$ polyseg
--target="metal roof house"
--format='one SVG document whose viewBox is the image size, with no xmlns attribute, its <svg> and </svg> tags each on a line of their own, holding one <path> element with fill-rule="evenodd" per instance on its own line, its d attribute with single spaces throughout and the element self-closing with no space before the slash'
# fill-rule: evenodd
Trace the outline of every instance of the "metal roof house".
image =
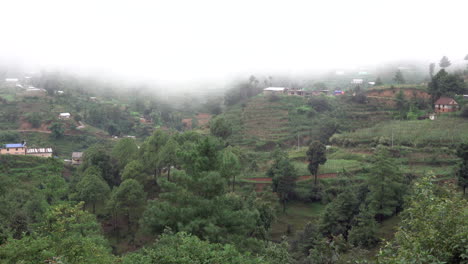
<svg viewBox="0 0 468 264">
<path fill-rule="evenodd" d="M 264 94 L 282 94 L 286 92 L 287 90 L 287 88 L 283 87 L 270 87 L 263 89 Z"/>
<path fill-rule="evenodd" d="M 71 114 L 69 113 L 60 113 L 59 115 L 59 119 L 69 119 L 71 116 Z"/>
<path fill-rule="evenodd" d="M 80 165 L 82 162 L 83 156 L 83 152 L 73 152 L 72 155 L 72 165 Z"/>
<path fill-rule="evenodd" d="M 434 103 L 435 107 L 434 108 L 436 113 L 441 112 L 454 112 L 458 110 L 458 104 L 453 98 L 445 97 L 441 97 Z"/>
<path fill-rule="evenodd" d="M 24 143 L 15 143 L 13 144 L 5 144 L 4 148 L 1 148 L 0 150 L 0 154 L 3 155 L 25 155 L 26 153 L 26 144 Z"/>
<path fill-rule="evenodd" d="M 40 157 L 52 157 L 53 153 L 53 152 L 52 148 L 27 148 L 26 151 L 26 155 L 28 155 Z"/>
</svg>

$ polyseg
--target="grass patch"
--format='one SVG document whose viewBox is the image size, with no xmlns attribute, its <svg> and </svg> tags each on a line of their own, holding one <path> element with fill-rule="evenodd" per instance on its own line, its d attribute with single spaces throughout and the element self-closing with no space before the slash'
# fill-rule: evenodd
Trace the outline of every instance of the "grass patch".
<svg viewBox="0 0 468 264">
<path fill-rule="evenodd" d="M 319 167 L 319 174 L 332 173 L 339 173 L 345 170 L 349 172 L 354 171 L 361 169 L 364 164 L 362 162 L 354 160 L 334 159 L 330 159 L 324 164 Z M 310 172 L 307 167 L 309 163 L 303 162 L 294 161 L 293 164 L 297 169 L 300 176 L 306 175 L 310 175 Z"/>
<path fill-rule="evenodd" d="M 278 217 L 277 219 L 270 229 L 269 235 L 271 239 L 277 241 L 281 240 L 281 236 L 288 235 L 288 224 L 289 226 L 289 235 L 293 235 L 298 231 L 303 230 L 306 224 L 310 222 L 318 221 L 319 217 L 325 206 L 324 204 L 318 203 L 289 202 L 287 205 L 285 214 L 282 210 L 278 213 Z"/>
</svg>

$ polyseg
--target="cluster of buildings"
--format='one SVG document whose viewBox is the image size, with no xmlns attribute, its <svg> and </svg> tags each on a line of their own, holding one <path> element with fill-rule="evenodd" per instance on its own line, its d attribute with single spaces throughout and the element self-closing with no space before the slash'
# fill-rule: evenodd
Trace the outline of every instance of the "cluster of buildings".
<svg viewBox="0 0 468 264">
<path fill-rule="evenodd" d="M 0 148 L 0 155 L 24 155 L 40 157 L 53 157 L 53 148 L 31 148 L 27 147 L 25 142 L 21 142 L 23 143 L 18 143 L 6 144 Z M 76 165 L 80 165 L 83 160 L 83 152 L 73 152 L 72 155 L 71 164 Z"/>
<path fill-rule="evenodd" d="M 332 94 L 330 90 L 329 90 L 307 91 L 302 88 L 295 88 L 275 87 L 270 87 L 263 89 L 263 93 L 267 95 L 279 94 L 283 94 L 291 96 L 302 96 L 304 97 L 317 96 L 322 94 L 327 95 L 331 94 L 336 95 L 343 95 L 345 92 L 341 90 L 334 90 Z"/>
<path fill-rule="evenodd" d="M 51 157 L 53 156 L 53 152 L 52 148 L 29 148 L 27 147 L 25 142 L 20 143 L 6 144 L 1 148 L 0 149 L 0 154 L 3 155 L 26 155 L 40 157 Z"/>
</svg>

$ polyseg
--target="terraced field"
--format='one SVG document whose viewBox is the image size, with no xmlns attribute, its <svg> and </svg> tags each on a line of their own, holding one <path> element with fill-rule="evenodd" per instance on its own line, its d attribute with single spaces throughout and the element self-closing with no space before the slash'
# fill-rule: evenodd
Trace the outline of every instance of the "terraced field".
<svg viewBox="0 0 468 264">
<path fill-rule="evenodd" d="M 288 112 L 280 102 L 268 102 L 265 97 L 260 97 L 249 102 L 243 110 L 242 115 L 243 131 L 241 132 L 245 135 L 244 139 L 248 140 L 252 139 L 267 140 L 278 140 L 288 135 L 290 131 L 288 122 Z"/>
</svg>

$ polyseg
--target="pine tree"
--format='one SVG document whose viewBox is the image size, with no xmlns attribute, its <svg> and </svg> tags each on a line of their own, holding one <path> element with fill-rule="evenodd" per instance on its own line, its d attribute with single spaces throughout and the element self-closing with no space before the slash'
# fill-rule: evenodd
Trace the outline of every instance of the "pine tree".
<svg viewBox="0 0 468 264">
<path fill-rule="evenodd" d="M 457 156 L 462 159 L 457 175 L 458 177 L 458 185 L 463 189 L 463 193 L 465 196 L 466 192 L 466 188 L 468 187 L 468 144 L 461 144 L 457 150 Z"/>
<path fill-rule="evenodd" d="M 296 169 L 284 153 L 278 149 L 274 154 L 276 158 L 274 163 L 267 172 L 267 175 L 273 179 L 272 185 L 273 191 L 277 193 L 280 201 L 283 206 L 283 213 L 286 209 L 286 204 L 289 200 L 293 194 L 296 186 L 297 174 Z"/>
<path fill-rule="evenodd" d="M 380 76 L 375 80 L 375 82 L 374 86 L 378 86 L 383 85 L 383 83 Z"/>
<path fill-rule="evenodd" d="M 318 141 L 314 141 L 309 147 L 308 151 L 307 152 L 307 156 L 309 163 L 308 168 L 312 175 L 314 175 L 314 184 L 317 184 L 317 177 L 318 173 L 319 165 L 323 164 L 327 161 L 326 154 L 326 147 L 322 143 Z"/>
<path fill-rule="evenodd" d="M 451 64 L 451 63 L 448 58 L 449 57 L 443 56 L 439 63 L 439 66 L 444 69 L 450 66 Z"/>
<path fill-rule="evenodd" d="M 405 82 L 405 80 L 401 71 L 402 70 L 398 70 L 395 75 L 394 79 L 393 80 L 398 84 L 404 84 Z"/>
<path fill-rule="evenodd" d="M 429 66 L 429 73 L 431 78 L 433 78 L 435 70 L 435 63 L 430 63 Z"/>
<path fill-rule="evenodd" d="M 406 190 L 403 177 L 397 166 L 389 156 L 388 151 L 380 147 L 377 151 L 371 170 L 371 175 L 367 182 L 369 193 L 367 197 L 367 201 L 369 204 L 369 209 L 375 213 L 380 222 L 386 217 L 390 216 L 399 211 L 401 206 L 404 194 Z"/>
</svg>

